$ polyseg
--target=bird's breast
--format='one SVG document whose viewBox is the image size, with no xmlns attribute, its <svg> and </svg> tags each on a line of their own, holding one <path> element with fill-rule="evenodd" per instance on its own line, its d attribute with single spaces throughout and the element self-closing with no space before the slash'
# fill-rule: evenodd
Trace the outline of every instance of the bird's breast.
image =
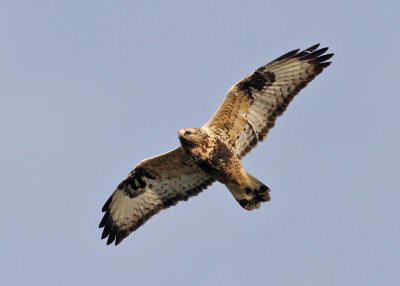
<svg viewBox="0 0 400 286">
<path fill-rule="evenodd" d="M 195 159 L 195 163 L 205 172 L 211 176 L 219 181 L 223 182 L 232 176 L 233 167 L 240 163 L 233 153 L 225 143 L 218 139 L 215 139 L 213 144 L 209 144 L 208 148 L 201 148 L 201 145 L 198 151 L 198 155 Z"/>
</svg>

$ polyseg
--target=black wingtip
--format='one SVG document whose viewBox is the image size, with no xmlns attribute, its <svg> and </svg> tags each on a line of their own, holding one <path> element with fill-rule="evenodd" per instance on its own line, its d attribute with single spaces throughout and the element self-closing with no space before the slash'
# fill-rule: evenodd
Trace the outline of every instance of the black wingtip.
<svg viewBox="0 0 400 286">
<path fill-rule="evenodd" d="M 311 52 L 317 49 L 320 45 L 320 43 L 318 43 L 304 50 L 305 51 L 310 51 Z"/>
<path fill-rule="evenodd" d="M 321 63 L 316 66 L 323 68 L 321 69 L 323 69 L 327 67 L 332 63 L 330 62 L 323 62 L 325 63 Z"/>
<path fill-rule="evenodd" d="M 116 237 L 115 244 L 116 246 L 125 238 L 129 235 L 129 231 L 119 231 Z"/>
<path fill-rule="evenodd" d="M 311 60 L 310 63 L 313 64 L 317 64 L 322 63 L 329 59 L 334 55 L 332 54 L 325 54 L 327 55 L 322 55 Z"/>
<path fill-rule="evenodd" d="M 325 53 L 329 48 L 327 47 L 319 49 L 320 43 L 319 43 L 303 50 L 297 49 L 291 51 L 275 59 L 275 61 L 292 58 L 294 57 L 297 58 L 304 60 L 312 60 L 317 58 Z"/>
<path fill-rule="evenodd" d="M 109 234 L 109 230 L 108 232 L 106 229 L 105 227 L 101 236 L 101 239 L 105 239 Z"/>
<path fill-rule="evenodd" d="M 101 239 L 103 239 L 110 235 L 112 232 L 114 228 L 113 225 L 113 221 L 110 219 L 108 211 L 104 216 L 101 222 L 100 223 L 100 227 L 104 227 L 102 234 Z"/>
<path fill-rule="evenodd" d="M 112 196 L 109 197 L 109 198 L 103 206 L 102 208 L 102 212 L 106 212 L 109 208 L 110 202 L 111 204 Z"/>
<path fill-rule="evenodd" d="M 107 223 L 109 219 L 110 215 L 109 216 L 109 212 L 106 212 L 103 217 L 100 223 L 99 224 L 99 228 L 100 228 L 104 227 Z"/>
<path fill-rule="evenodd" d="M 296 55 L 300 50 L 301 49 L 297 49 L 293 50 L 289 52 L 288 52 L 281 56 L 274 60 L 277 61 L 287 58 L 290 58 Z"/>
<path fill-rule="evenodd" d="M 117 238 L 115 241 L 115 246 L 117 246 L 123 239 L 124 238 L 120 238 L 118 235 Z"/>
<path fill-rule="evenodd" d="M 109 245 L 114 242 L 116 233 L 115 234 L 114 228 L 110 233 L 108 238 L 107 241 L 107 245 Z"/>
<path fill-rule="evenodd" d="M 306 60 L 310 60 L 315 59 L 325 53 L 328 49 L 327 47 L 314 51 L 304 51 L 304 53 L 300 53 L 297 57 L 301 60 L 305 61 Z"/>
</svg>

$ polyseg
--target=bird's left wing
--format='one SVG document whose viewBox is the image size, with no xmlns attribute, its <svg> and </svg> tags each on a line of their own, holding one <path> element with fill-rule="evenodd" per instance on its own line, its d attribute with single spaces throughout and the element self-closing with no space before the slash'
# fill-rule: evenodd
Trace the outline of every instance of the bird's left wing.
<svg viewBox="0 0 400 286">
<path fill-rule="evenodd" d="M 119 244 L 122 240 L 148 220 L 152 216 L 161 210 L 176 204 L 181 200 L 187 201 L 189 197 L 196 195 L 215 181 L 196 166 L 191 158 L 180 147 L 166 153 L 140 162 L 120 184 L 105 204 L 102 210 L 105 214 L 99 225 L 100 228 L 104 227 L 102 235 L 102 239 L 108 237 L 107 244 L 111 244 L 115 239 L 115 245 Z"/>
<path fill-rule="evenodd" d="M 232 146 L 233 151 L 238 158 L 244 157 L 250 150 L 256 146 L 258 141 L 264 140 L 268 132 L 274 125 L 277 118 L 284 112 L 294 96 L 330 64 L 327 60 L 334 54 L 324 54 L 329 48 L 318 49 L 319 45 L 315 45 L 302 51 L 298 50 L 294 50 L 261 67 L 254 72 L 237 83 L 230 89 L 226 97 L 217 111 L 204 127 L 211 130 L 222 138 Z"/>
</svg>

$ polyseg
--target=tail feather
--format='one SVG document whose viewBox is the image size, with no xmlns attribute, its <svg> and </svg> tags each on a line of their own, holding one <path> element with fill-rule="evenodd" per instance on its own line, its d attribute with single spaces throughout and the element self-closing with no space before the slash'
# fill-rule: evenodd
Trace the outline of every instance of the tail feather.
<svg viewBox="0 0 400 286">
<path fill-rule="evenodd" d="M 232 183 L 226 184 L 228 188 L 232 194 L 241 206 L 247 210 L 252 210 L 260 207 L 261 202 L 265 202 L 270 200 L 270 196 L 269 193 L 270 189 L 265 185 L 257 179 L 248 173 L 247 174 L 248 179 L 245 183 L 240 185 Z"/>
</svg>

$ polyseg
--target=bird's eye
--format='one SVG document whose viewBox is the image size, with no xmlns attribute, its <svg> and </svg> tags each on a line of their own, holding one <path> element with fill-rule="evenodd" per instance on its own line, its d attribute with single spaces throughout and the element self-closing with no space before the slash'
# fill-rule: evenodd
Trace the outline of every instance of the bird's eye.
<svg viewBox="0 0 400 286">
<path fill-rule="evenodd" d="M 184 133 L 185 137 L 186 135 L 190 135 L 192 133 L 189 131 L 185 131 Z"/>
</svg>

